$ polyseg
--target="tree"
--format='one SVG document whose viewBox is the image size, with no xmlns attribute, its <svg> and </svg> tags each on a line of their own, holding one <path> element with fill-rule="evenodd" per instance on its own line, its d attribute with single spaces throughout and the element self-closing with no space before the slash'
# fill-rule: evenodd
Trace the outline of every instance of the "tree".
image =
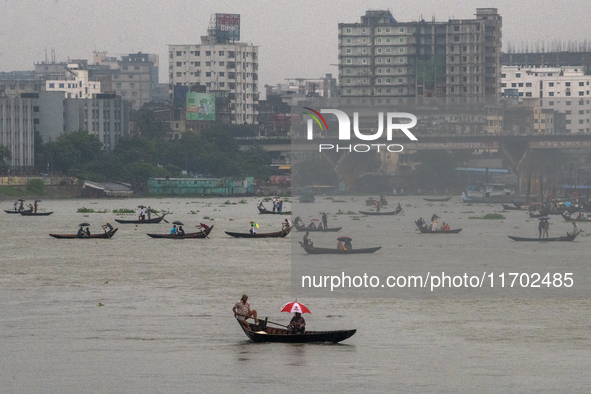
<svg viewBox="0 0 591 394">
<path fill-rule="evenodd" d="M 0 146 L 0 172 L 4 173 L 9 169 L 10 165 L 9 163 L 12 158 L 12 154 L 11 151 L 8 147 L 4 146 Z"/>
<path fill-rule="evenodd" d="M 56 141 L 49 144 L 49 148 L 50 154 L 53 158 L 54 167 L 62 172 L 67 173 L 74 169 L 81 169 L 85 163 L 89 162 L 98 158 L 102 153 L 103 145 L 95 135 L 91 135 L 85 130 L 78 131 L 60 136 Z"/>
</svg>

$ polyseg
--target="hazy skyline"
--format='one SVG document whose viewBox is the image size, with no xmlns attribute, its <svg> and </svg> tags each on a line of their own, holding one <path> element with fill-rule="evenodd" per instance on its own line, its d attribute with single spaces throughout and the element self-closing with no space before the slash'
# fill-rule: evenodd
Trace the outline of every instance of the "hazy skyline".
<svg viewBox="0 0 591 394">
<path fill-rule="evenodd" d="M 523 41 L 583 40 L 591 38 L 587 28 L 591 7 L 590 0 L 510 0 L 439 0 L 428 0 L 405 3 L 403 8 L 395 8 L 398 2 L 378 0 L 366 2 L 329 0 L 321 2 L 291 2 L 260 0 L 241 2 L 225 0 L 212 1 L 166 0 L 103 0 L 99 2 L 87 0 L 43 0 L 35 2 L 24 0 L 0 0 L 0 71 L 33 70 L 35 62 L 43 62 L 54 48 L 57 62 L 73 59 L 92 59 L 93 50 L 106 51 L 113 56 L 137 52 L 160 54 L 160 83 L 168 83 L 168 44 L 199 44 L 201 35 L 205 35 L 211 15 L 217 13 L 241 13 L 241 41 L 259 45 L 259 91 L 264 91 L 264 84 L 274 85 L 293 77 L 316 78 L 330 72 L 337 77 L 338 49 L 338 22 L 357 22 L 367 9 L 389 9 L 397 20 L 403 22 L 419 20 L 421 16 L 426 20 L 446 21 L 451 18 L 464 19 L 473 18 L 476 8 L 487 7 L 497 8 L 503 19 L 503 39 L 504 51 L 508 42 L 518 44 Z"/>
</svg>

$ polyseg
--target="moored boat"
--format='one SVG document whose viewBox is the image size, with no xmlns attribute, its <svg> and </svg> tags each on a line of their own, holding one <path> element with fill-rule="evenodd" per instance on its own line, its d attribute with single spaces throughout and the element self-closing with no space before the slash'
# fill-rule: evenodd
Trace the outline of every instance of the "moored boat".
<svg viewBox="0 0 591 394">
<path fill-rule="evenodd" d="M 348 330 L 326 331 L 306 331 L 303 333 L 294 334 L 290 333 L 285 329 L 265 326 L 260 319 L 258 325 L 249 323 L 248 327 L 240 322 L 238 323 L 242 328 L 247 337 L 253 342 L 300 343 L 318 343 L 327 342 L 338 343 L 351 337 L 356 333 L 356 329 Z"/>
<path fill-rule="evenodd" d="M 206 230 L 194 233 L 185 233 L 184 235 L 168 234 L 152 234 L 148 233 L 147 235 L 152 238 L 156 238 L 177 239 L 196 239 L 205 238 L 209 235 L 212 230 L 214 226 L 213 225 L 207 229 Z"/>
<path fill-rule="evenodd" d="M 445 202 L 451 200 L 452 196 L 450 196 L 446 198 L 422 198 L 426 201 L 431 202 Z"/>
<path fill-rule="evenodd" d="M 389 215 L 396 215 L 402 211 L 402 208 L 400 208 L 395 211 L 387 212 L 376 212 L 364 211 L 360 211 L 358 212 L 364 215 L 372 216 Z"/>
<path fill-rule="evenodd" d="M 116 222 L 124 224 L 154 224 L 159 223 L 163 220 L 166 215 L 166 214 L 162 215 L 162 216 L 154 218 L 142 220 L 136 220 L 138 219 L 131 220 L 119 219 L 115 219 Z"/>
<path fill-rule="evenodd" d="M 366 254 L 373 253 L 382 248 L 381 246 L 377 247 L 356 249 L 354 248 L 348 249 L 326 248 L 320 248 L 308 245 L 304 245 L 304 242 L 299 241 L 302 248 L 309 254 Z"/>
<path fill-rule="evenodd" d="M 5 213 L 10 214 L 18 214 L 22 211 L 8 210 L 4 210 Z"/>
<path fill-rule="evenodd" d="M 76 234 L 49 234 L 51 237 L 59 239 L 109 239 L 117 232 L 118 228 L 114 228 L 114 229 L 110 231 L 107 233 L 103 233 L 91 234 L 90 236 L 86 236 L 80 237 Z"/>
<path fill-rule="evenodd" d="M 241 233 L 231 232 L 225 231 L 225 233 L 233 237 L 240 238 L 282 238 L 287 236 L 291 231 L 294 226 L 290 227 L 290 228 L 275 232 L 271 233 L 257 233 L 253 234 L 249 233 Z"/>
<path fill-rule="evenodd" d="M 516 241 L 528 241 L 535 242 L 533 241 L 542 242 L 554 242 L 569 241 L 573 241 L 579 234 L 582 230 L 572 233 L 567 233 L 567 235 L 559 237 L 551 238 L 525 238 L 521 237 L 509 236 L 507 237 L 509 238 Z"/>
</svg>

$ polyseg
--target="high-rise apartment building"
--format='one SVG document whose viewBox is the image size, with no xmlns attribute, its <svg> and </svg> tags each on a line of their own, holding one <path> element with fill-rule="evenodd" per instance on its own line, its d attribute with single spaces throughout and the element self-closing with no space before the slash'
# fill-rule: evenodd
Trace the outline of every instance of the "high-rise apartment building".
<svg viewBox="0 0 591 394">
<path fill-rule="evenodd" d="M 541 109 L 554 111 L 566 114 L 566 132 L 571 133 L 591 133 L 591 75 L 587 74 L 585 68 L 581 66 L 559 67 L 541 67 L 502 66 L 502 84 L 503 94 L 508 97 L 513 97 L 524 100 L 531 99 L 536 99 Z M 535 130 L 546 130 L 541 119 L 536 121 Z"/>
<path fill-rule="evenodd" d="M 185 86 L 190 88 L 200 84 L 207 93 L 215 93 L 219 97 L 227 97 L 229 107 L 230 119 L 231 124 L 256 124 L 258 112 L 258 47 L 251 44 L 223 39 L 219 34 L 219 29 L 209 27 L 208 36 L 201 36 L 201 44 L 183 45 L 169 45 L 169 92 L 172 100 L 175 86 Z"/>
<path fill-rule="evenodd" d="M 339 74 L 342 98 L 350 99 L 372 97 L 389 99 L 395 97 L 446 97 L 448 102 L 484 103 L 486 97 L 498 97 L 500 92 L 502 19 L 495 8 L 477 8 L 476 19 L 452 19 L 447 22 L 424 21 L 412 22 L 397 22 L 389 11 L 367 11 L 359 23 L 339 23 Z"/>
</svg>

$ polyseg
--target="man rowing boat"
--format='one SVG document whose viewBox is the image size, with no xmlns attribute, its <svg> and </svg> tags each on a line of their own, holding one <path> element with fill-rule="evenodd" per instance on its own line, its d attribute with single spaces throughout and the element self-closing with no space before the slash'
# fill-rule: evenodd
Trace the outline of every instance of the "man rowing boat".
<svg viewBox="0 0 591 394">
<path fill-rule="evenodd" d="M 246 319 L 250 318 L 254 318 L 256 324 L 258 324 L 257 314 L 256 310 L 251 310 L 250 305 L 248 302 L 248 296 L 245 294 L 243 294 L 240 300 L 236 303 L 232 309 L 235 317 L 239 322 L 241 324 L 249 327 L 248 322 L 247 324 Z"/>
</svg>

